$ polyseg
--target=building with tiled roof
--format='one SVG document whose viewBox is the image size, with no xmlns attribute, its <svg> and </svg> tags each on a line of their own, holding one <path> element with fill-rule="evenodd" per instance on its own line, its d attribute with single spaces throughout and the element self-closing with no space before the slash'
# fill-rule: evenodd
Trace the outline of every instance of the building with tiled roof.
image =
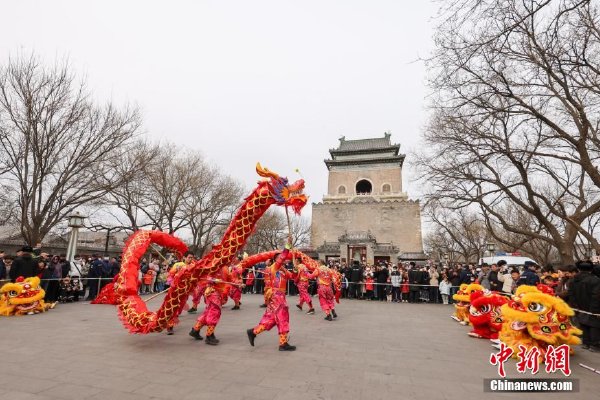
<svg viewBox="0 0 600 400">
<path fill-rule="evenodd" d="M 400 153 L 400 145 L 392 143 L 391 134 L 385 133 L 383 137 L 352 140 L 341 137 L 337 148 L 328 150 L 332 158 L 324 161 L 328 171 L 328 191 L 320 203 L 313 203 L 311 234 L 311 244 L 322 259 L 337 258 L 346 262 L 356 259 L 371 263 L 384 260 L 396 262 L 402 254 L 422 254 L 421 222 L 419 201 L 408 200 L 408 196 L 402 189 L 402 171 L 405 155 Z"/>
</svg>

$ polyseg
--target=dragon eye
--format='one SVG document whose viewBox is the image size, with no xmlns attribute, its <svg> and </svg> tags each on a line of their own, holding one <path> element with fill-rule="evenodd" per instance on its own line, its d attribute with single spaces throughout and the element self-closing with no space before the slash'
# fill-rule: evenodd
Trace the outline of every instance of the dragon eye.
<svg viewBox="0 0 600 400">
<path fill-rule="evenodd" d="M 528 305 L 528 309 L 532 312 L 541 312 L 546 309 L 545 308 L 543 305 L 538 303 L 533 302 Z"/>
<path fill-rule="evenodd" d="M 542 332 L 547 333 L 551 333 L 551 328 L 547 326 L 544 326 L 541 328 Z"/>
<path fill-rule="evenodd" d="M 8 293 L 9 297 L 15 297 L 19 294 L 17 292 L 13 290 L 14 291 L 9 291 Z"/>
<path fill-rule="evenodd" d="M 484 305 L 483 305 L 480 309 L 482 313 L 487 313 L 489 312 L 491 308 L 490 305 L 486 305 L 488 304 Z"/>
<path fill-rule="evenodd" d="M 566 324 L 562 323 L 559 325 L 559 329 L 561 330 L 565 330 L 567 329 Z"/>
</svg>

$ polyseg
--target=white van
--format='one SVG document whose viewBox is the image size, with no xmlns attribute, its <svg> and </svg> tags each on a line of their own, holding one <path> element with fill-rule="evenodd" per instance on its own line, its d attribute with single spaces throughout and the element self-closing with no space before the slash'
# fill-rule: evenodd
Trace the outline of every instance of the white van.
<svg viewBox="0 0 600 400">
<path fill-rule="evenodd" d="M 502 256 L 484 257 L 479 260 L 479 265 L 485 263 L 489 265 L 495 264 L 504 259 L 509 267 L 516 266 L 523 266 L 526 261 L 535 262 L 533 259 L 527 257 L 507 255 Z"/>
</svg>

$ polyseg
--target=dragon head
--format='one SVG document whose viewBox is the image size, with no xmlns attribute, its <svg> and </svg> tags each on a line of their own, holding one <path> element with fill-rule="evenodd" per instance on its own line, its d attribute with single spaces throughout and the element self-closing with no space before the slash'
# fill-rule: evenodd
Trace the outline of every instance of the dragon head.
<svg viewBox="0 0 600 400">
<path fill-rule="evenodd" d="M 4 306 L 13 308 L 15 314 L 22 314 L 36 310 L 43 299 L 45 295 L 45 291 L 40 286 L 40 279 L 37 277 L 32 277 L 24 279 L 20 276 L 15 283 L 7 283 L 0 288 L 0 301 L 6 305 Z"/>
<path fill-rule="evenodd" d="M 258 175 L 264 178 L 268 178 L 267 184 L 271 195 L 277 205 L 291 207 L 296 214 L 300 214 L 300 212 L 307 202 L 307 197 L 303 194 L 304 184 L 304 180 L 302 179 L 290 184 L 286 177 L 282 177 L 257 163 L 256 168 Z"/>
<path fill-rule="evenodd" d="M 572 325 L 569 318 L 574 315 L 574 311 L 561 299 L 550 294 L 536 287 L 523 285 L 518 287 L 512 299 L 502 307 L 502 314 L 507 321 L 511 321 L 511 328 L 516 330 L 527 329 L 529 335 L 535 339 L 554 345 L 563 343 L 574 344 L 579 344 L 581 340 L 574 335 L 580 335 L 581 331 Z"/>
</svg>

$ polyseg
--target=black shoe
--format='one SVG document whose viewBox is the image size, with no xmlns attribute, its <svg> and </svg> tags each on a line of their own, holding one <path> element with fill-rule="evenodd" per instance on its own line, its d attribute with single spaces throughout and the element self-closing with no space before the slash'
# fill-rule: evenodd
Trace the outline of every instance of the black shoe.
<svg viewBox="0 0 600 400">
<path fill-rule="evenodd" d="M 600 353 L 600 346 L 597 346 L 591 345 L 588 350 L 589 351 L 595 353 Z"/>
<path fill-rule="evenodd" d="M 290 344 L 286 342 L 285 344 L 279 346 L 279 351 L 294 351 L 296 350 L 296 346 L 288 345 Z"/>
<path fill-rule="evenodd" d="M 256 334 L 254 334 L 253 329 L 248 329 L 247 331 L 247 335 L 251 346 L 254 346 L 254 341 L 256 337 Z"/>
<path fill-rule="evenodd" d="M 214 334 L 207 336 L 205 342 L 208 345 L 217 345 L 219 342 L 219 340 L 215 338 Z"/>
<path fill-rule="evenodd" d="M 308 310 L 307 314 L 310 315 L 314 314 L 315 312 L 314 308 L 312 308 Z"/>
<path fill-rule="evenodd" d="M 331 313 L 333 317 L 333 318 L 337 318 L 337 314 L 333 308 L 331 311 Z"/>
<path fill-rule="evenodd" d="M 195 313 L 197 312 L 197 308 L 196 307 L 192 307 L 188 309 L 188 313 Z"/>
<path fill-rule="evenodd" d="M 238 310 L 241 308 L 237 305 L 236 304 L 233 308 L 232 306 L 232 310 Z"/>
<path fill-rule="evenodd" d="M 296 304 L 296 307 L 300 310 L 302 311 L 302 306 L 298 304 Z"/>
<path fill-rule="evenodd" d="M 172 327 L 168 328 L 167 329 L 167 335 L 173 335 L 174 333 L 174 331 Z"/>
<path fill-rule="evenodd" d="M 268 306 L 266 304 L 262 304 L 261 303 L 260 308 L 265 308 Z"/>
<path fill-rule="evenodd" d="M 199 329 L 198 331 L 192 328 L 190 332 L 189 333 L 190 336 L 197 340 L 203 340 L 203 338 L 200 334 L 200 333 Z"/>
<path fill-rule="evenodd" d="M 331 321 L 333 320 L 331 315 L 330 314 L 328 315 L 323 319 L 330 321 Z"/>
</svg>

